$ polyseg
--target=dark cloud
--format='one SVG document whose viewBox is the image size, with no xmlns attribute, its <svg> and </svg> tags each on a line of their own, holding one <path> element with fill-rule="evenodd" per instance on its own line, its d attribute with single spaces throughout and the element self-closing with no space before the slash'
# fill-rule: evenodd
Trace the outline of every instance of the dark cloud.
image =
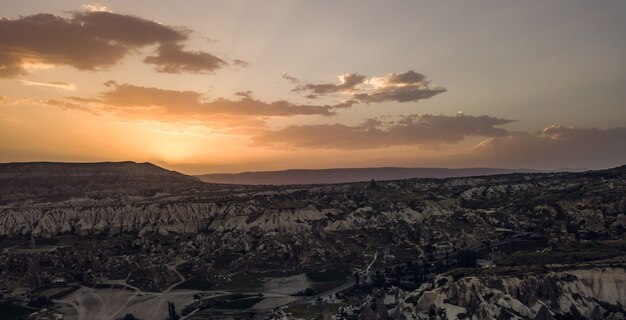
<svg viewBox="0 0 626 320">
<path fill-rule="evenodd" d="M 81 70 L 90 70 L 106 68 L 116 64 L 125 56 L 147 46 L 157 45 L 156 55 L 145 58 L 146 63 L 154 64 L 158 71 L 175 73 L 184 72 L 196 73 L 213 71 L 226 64 L 223 60 L 209 53 L 198 51 L 184 51 L 183 46 L 188 39 L 189 30 L 162 25 L 156 22 L 133 16 L 100 11 L 96 12 L 72 12 L 70 19 L 49 14 L 38 14 L 14 19 L 0 18 L 0 77 L 14 77 L 28 73 L 25 65 L 32 63 L 41 63 L 57 65 L 68 65 Z"/>
<path fill-rule="evenodd" d="M 304 97 L 311 99 L 323 95 L 338 93 L 345 93 L 351 95 L 351 98 L 358 101 L 368 103 L 377 103 L 389 101 L 404 102 L 416 101 L 429 98 L 441 93 L 446 92 L 445 88 L 432 85 L 423 74 L 410 70 L 403 73 L 393 73 L 386 76 L 368 78 L 362 75 L 351 73 L 340 76 L 340 84 L 325 83 L 321 84 L 306 84 L 297 86 L 293 91 L 303 91 L 312 93 Z M 295 78 L 283 74 L 283 77 L 290 80 Z"/>
<path fill-rule="evenodd" d="M 96 104 L 108 111 L 123 116 L 156 120 L 206 120 L 215 115 L 224 115 L 244 117 L 261 117 L 307 115 L 322 115 L 326 116 L 335 115 L 336 109 L 349 107 L 355 102 L 349 101 L 332 105 L 318 105 L 296 104 L 282 100 L 271 102 L 265 102 L 253 98 L 250 91 L 236 93 L 241 99 L 235 100 L 220 98 L 208 101 L 201 93 L 193 91 L 181 91 L 137 86 L 126 84 L 119 84 L 111 81 L 105 84 L 112 89 L 95 98 L 69 97 L 65 99 L 77 103 Z"/>
<path fill-rule="evenodd" d="M 365 76 L 353 73 L 350 73 L 339 76 L 340 83 L 338 84 L 329 83 L 317 84 L 306 84 L 296 87 L 293 91 L 308 91 L 313 93 L 317 95 L 322 95 L 341 92 L 351 92 L 355 90 L 357 86 L 361 84 L 366 80 Z M 288 78 L 283 75 L 283 77 L 289 80 L 296 79 L 292 77 Z"/>
<path fill-rule="evenodd" d="M 283 72 L 281 76 L 283 78 L 287 80 L 293 84 L 299 84 L 300 82 L 300 80 L 284 72 Z"/>
<path fill-rule="evenodd" d="M 250 63 L 246 61 L 240 59 L 236 59 L 232 61 L 233 65 L 244 68 L 250 67 Z"/>
<path fill-rule="evenodd" d="M 626 164 L 626 127 L 620 127 L 608 129 L 567 127 L 553 125 L 535 133 L 516 132 L 503 136 L 490 138 L 482 142 L 476 147 L 474 157 L 480 159 L 482 163 L 512 167 L 526 167 L 560 169 L 565 167 L 588 168 L 601 168 Z"/>
<path fill-rule="evenodd" d="M 252 91 L 248 90 L 249 91 L 240 91 L 235 93 L 234 95 L 237 96 L 249 98 L 253 97 L 252 96 Z"/>
<path fill-rule="evenodd" d="M 182 46 L 178 44 L 169 43 L 160 45 L 155 56 L 149 56 L 144 59 L 145 63 L 156 65 L 156 70 L 163 73 L 204 73 L 211 72 L 218 69 L 227 63 L 223 60 L 209 53 L 198 51 L 188 52 L 183 50 Z"/>
<path fill-rule="evenodd" d="M 145 19 L 130 15 L 125 15 L 102 11 L 91 11 L 87 12 L 73 12 L 72 19 L 64 19 L 59 17 L 55 17 L 57 20 L 65 22 L 68 29 L 77 25 L 81 27 L 83 31 L 81 32 L 84 36 L 94 40 L 107 41 L 113 40 L 127 45 L 138 46 L 143 46 L 158 43 L 173 43 L 187 40 L 189 30 L 167 26 L 154 21 Z M 93 39 L 97 37 L 102 39 Z"/>
<path fill-rule="evenodd" d="M 408 72 L 398 74 L 396 73 L 390 74 L 387 78 L 388 83 L 395 84 L 413 84 L 420 83 L 424 82 L 426 78 L 423 74 L 415 72 L 412 70 L 406 71 Z"/>
<path fill-rule="evenodd" d="M 513 120 L 502 119 L 486 116 L 474 116 L 458 115 L 454 116 L 436 115 L 410 115 L 401 117 L 397 121 L 383 121 L 379 119 L 369 119 L 358 126 L 349 126 L 341 124 L 297 125 L 274 131 L 269 130 L 253 138 L 253 144 L 257 146 L 278 146 L 302 148 L 337 149 L 366 149 L 405 145 L 416 145 L 435 146 L 441 144 L 457 143 L 468 136 L 475 136 L 496 137 L 508 134 L 505 129 L 495 127 L 509 123 Z"/>
<path fill-rule="evenodd" d="M 22 62 L 20 58 L 16 55 L 10 51 L 10 49 L 4 47 L 0 47 L 0 77 L 6 78 L 9 77 L 13 77 L 27 74 L 27 72 L 22 66 Z"/>
</svg>

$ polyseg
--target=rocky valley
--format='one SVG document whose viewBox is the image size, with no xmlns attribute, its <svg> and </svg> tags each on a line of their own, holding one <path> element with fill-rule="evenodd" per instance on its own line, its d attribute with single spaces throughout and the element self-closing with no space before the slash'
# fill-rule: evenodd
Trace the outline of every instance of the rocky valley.
<svg viewBox="0 0 626 320">
<path fill-rule="evenodd" d="M 626 255 L 626 167 L 575 173 L 528 173 L 436 179 L 413 179 L 310 185 L 235 185 L 213 184 L 151 165 L 130 163 L 76 164 L 0 164 L 0 285 L 4 308 L 29 319 L 132 319 L 297 318 L 370 319 L 623 319 L 626 294 L 624 262 Z M 115 304 L 115 312 L 98 312 L 102 305 Z M 143 309 L 159 310 L 147 314 Z"/>
</svg>

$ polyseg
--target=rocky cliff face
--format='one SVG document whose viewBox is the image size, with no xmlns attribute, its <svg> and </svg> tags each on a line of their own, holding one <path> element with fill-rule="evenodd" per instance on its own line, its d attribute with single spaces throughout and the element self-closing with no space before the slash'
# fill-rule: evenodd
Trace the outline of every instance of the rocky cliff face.
<svg viewBox="0 0 626 320">
<path fill-rule="evenodd" d="M 0 236 L 32 235 L 36 237 L 47 237 L 65 233 L 84 235 L 136 232 L 140 235 L 148 233 L 195 233 L 199 232 L 240 233 L 256 231 L 267 233 L 315 235 L 339 232 L 360 232 L 364 230 L 392 230 L 399 241 L 424 239 L 432 242 L 464 239 L 468 241 L 487 240 L 487 233 L 501 227 L 519 230 L 553 229 L 555 220 L 571 234 L 602 236 L 621 234 L 626 228 L 626 185 L 623 171 L 583 174 L 549 174 L 517 175 L 439 180 L 410 180 L 380 183 L 373 187 L 366 184 L 351 184 L 257 192 L 244 190 L 219 193 L 219 197 L 190 190 L 164 196 L 135 196 L 110 194 L 105 197 L 95 197 L 88 191 L 74 191 L 70 197 L 56 200 L 42 199 L 39 195 L 29 199 L 10 202 L 0 209 Z M 167 177 L 187 179 L 169 171 L 165 173 L 150 167 L 149 174 L 137 173 L 122 177 L 102 188 L 108 190 L 136 176 L 142 181 L 156 175 L 158 181 Z M 94 172 L 87 169 L 86 177 L 101 182 Z M 0 178 L 12 175 L 0 172 Z M 110 179 L 113 174 L 103 174 Z"/>
<path fill-rule="evenodd" d="M 8 209 L 0 213 L 0 236 L 8 236 L 31 235 L 37 237 L 49 237 L 60 234 L 93 235 L 113 235 L 123 232 L 136 232 L 140 235 L 152 232 L 163 234 L 174 233 L 196 233 L 206 228 L 207 221 L 218 212 L 216 204 L 191 203 L 184 204 L 123 205 L 119 206 L 91 207 L 49 208 L 32 208 Z"/>
<path fill-rule="evenodd" d="M 385 252 L 378 257 L 381 262 L 393 262 L 398 254 L 416 256 L 476 246 L 505 237 L 503 232 L 514 231 L 536 232 L 555 242 L 591 238 L 615 239 L 626 231 L 626 187 L 624 169 L 576 174 L 524 174 L 438 180 L 432 179 L 306 187 L 234 188 L 227 190 L 187 189 L 166 195 L 147 196 L 110 193 L 106 196 L 94 196 L 88 192 L 74 192 L 70 198 L 56 199 L 34 198 L 6 201 L 0 209 L 0 237 L 8 238 L 51 237 L 63 234 L 110 237 L 123 233 L 136 236 L 146 254 L 160 253 L 159 245 L 150 243 L 150 235 L 168 235 L 169 239 L 177 238 L 171 245 L 173 252 L 184 253 L 193 274 L 206 274 L 213 257 L 225 255 L 235 257 L 224 268 L 245 268 L 255 265 L 258 269 L 289 268 L 340 261 L 348 261 L 355 265 L 370 263 L 375 252 Z"/>
<path fill-rule="evenodd" d="M 621 268 L 595 268 L 593 269 L 578 269 L 540 274 L 535 273 L 516 276 L 504 276 L 497 275 L 469 277 L 464 277 L 455 281 L 450 277 L 439 277 L 415 291 L 407 292 L 397 289 L 392 289 L 394 308 L 388 312 L 393 319 L 473 319 L 481 320 L 502 319 L 623 319 L 626 312 L 626 272 Z"/>
</svg>

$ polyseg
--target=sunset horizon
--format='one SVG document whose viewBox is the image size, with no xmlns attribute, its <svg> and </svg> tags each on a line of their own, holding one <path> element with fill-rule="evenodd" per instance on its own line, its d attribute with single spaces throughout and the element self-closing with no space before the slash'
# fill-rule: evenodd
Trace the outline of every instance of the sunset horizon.
<svg viewBox="0 0 626 320">
<path fill-rule="evenodd" d="M 400 2 L 391 7 L 379 2 L 362 2 L 349 20 L 353 7 L 347 3 L 276 2 L 271 4 L 244 1 L 222 2 L 190 1 L 181 6 L 164 3 L 149 5 L 112 1 L 91 4 L 74 1 L 51 3 L 27 1 L 4 3 L 0 31 L 0 162 L 56 161 L 60 162 L 143 161 L 191 174 L 297 169 L 382 167 L 519 168 L 556 171 L 565 168 L 602 169 L 626 164 L 626 79 L 624 3 L 610 1 L 597 6 L 582 2 L 457 4 Z"/>
<path fill-rule="evenodd" d="M 626 319 L 626 0 L 550 0 L 392 1 L 370 0 L 198 0 L 176 1 L 150 0 L 0 0 L 0 320 L 499 320 Z"/>
</svg>

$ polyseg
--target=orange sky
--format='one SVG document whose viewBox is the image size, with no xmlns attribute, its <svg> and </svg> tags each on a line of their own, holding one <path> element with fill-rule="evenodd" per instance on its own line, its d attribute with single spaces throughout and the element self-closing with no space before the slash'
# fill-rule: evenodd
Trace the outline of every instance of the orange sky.
<svg viewBox="0 0 626 320">
<path fill-rule="evenodd" d="M 148 161 L 188 173 L 232 172 L 300 168 L 395 166 L 499 167 L 552 169 L 610 167 L 626 163 L 626 61 L 626 3 L 610 1 L 593 7 L 582 1 L 476 3 L 452 5 L 401 1 L 391 7 L 372 0 L 336 4 L 289 1 L 272 3 L 193 1 L 183 3 L 107 1 L 102 3 L 21 1 L 3 3 L 3 18 L 0 22 L 0 161 Z"/>
</svg>

